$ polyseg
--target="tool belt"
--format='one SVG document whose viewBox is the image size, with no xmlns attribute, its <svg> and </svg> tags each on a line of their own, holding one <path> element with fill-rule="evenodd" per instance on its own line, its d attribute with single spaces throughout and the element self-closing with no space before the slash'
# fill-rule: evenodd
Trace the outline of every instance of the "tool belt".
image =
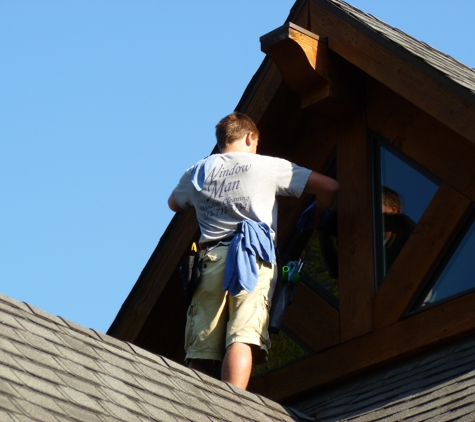
<svg viewBox="0 0 475 422">
<path fill-rule="evenodd" d="M 185 298 L 186 302 L 189 304 L 198 285 L 201 277 L 203 258 L 210 248 L 217 246 L 221 242 L 226 242 L 231 240 L 232 236 L 221 239 L 204 243 L 200 245 L 199 249 L 197 248 L 196 243 L 193 243 L 191 249 L 191 254 L 183 259 L 179 269 L 182 280 Z"/>
<path fill-rule="evenodd" d="M 193 244 L 192 249 L 191 255 L 185 257 L 182 262 L 179 269 L 182 280 L 185 298 L 186 303 L 190 303 L 194 293 L 199 283 L 201 275 L 203 258 L 206 253 L 208 248 L 202 249 L 197 249 L 195 244 Z"/>
</svg>

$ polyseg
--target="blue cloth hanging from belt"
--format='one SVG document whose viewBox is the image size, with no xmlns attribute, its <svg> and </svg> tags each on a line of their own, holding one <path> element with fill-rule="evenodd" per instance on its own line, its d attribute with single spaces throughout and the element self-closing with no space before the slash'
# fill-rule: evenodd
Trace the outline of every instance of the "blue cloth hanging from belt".
<svg viewBox="0 0 475 422">
<path fill-rule="evenodd" d="M 258 276 L 258 268 L 256 262 L 256 254 L 263 261 L 276 264 L 275 250 L 270 228 L 267 224 L 260 222 L 257 223 L 251 220 L 244 220 L 238 224 L 235 236 L 229 245 L 224 277 L 223 289 L 228 290 L 231 295 L 235 296 L 244 289 L 248 292 L 252 292 L 257 284 Z"/>
</svg>

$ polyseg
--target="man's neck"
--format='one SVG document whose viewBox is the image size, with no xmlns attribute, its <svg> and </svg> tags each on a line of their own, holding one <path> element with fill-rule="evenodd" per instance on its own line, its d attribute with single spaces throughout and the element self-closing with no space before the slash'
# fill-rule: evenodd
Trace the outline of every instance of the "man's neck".
<svg viewBox="0 0 475 422">
<path fill-rule="evenodd" d="M 231 147 L 232 143 L 230 146 L 221 151 L 221 154 L 237 152 L 249 152 L 243 149 L 244 148 L 239 148 Z"/>
<path fill-rule="evenodd" d="M 236 152 L 251 153 L 255 154 L 257 145 L 251 142 L 250 134 L 248 134 L 226 146 L 221 152 L 221 154 Z"/>
</svg>

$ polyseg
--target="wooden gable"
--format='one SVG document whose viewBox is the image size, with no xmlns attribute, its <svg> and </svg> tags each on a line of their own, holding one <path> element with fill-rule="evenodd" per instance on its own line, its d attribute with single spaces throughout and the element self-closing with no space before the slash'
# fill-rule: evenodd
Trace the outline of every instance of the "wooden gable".
<svg viewBox="0 0 475 422">
<path fill-rule="evenodd" d="M 261 38 L 262 49 L 267 55 L 236 109 L 255 119 L 261 133 L 260 154 L 282 157 L 323 173 L 336 158 L 337 177 L 341 187 L 338 202 L 339 309 L 330 306 L 321 295 L 304 285 L 300 286 L 284 321 L 285 327 L 312 350 L 311 356 L 251 381 L 250 389 L 276 400 L 289 400 L 371 369 L 475 332 L 475 293 L 469 293 L 410 316 L 405 313 L 440 261 L 472 209 L 475 198 L 475 97 L 472 91 L 475 86 L 475 73 L 422 44 L 338 0 L 296 1 L 286 24 Z M 180 362 L 183 358 L 183 333 L 186 313 L 177 267 L 199 233 L 193 210 L 175 216 L 110 329 L 109 334 Z M 377 134 L 401 154 L 418 164 L 440 180 L 439 188 L 380 287 L 376 288 L 374 233 L 374 176 L 373 139 Z M 283 198 L 279 203 L 279 248 L 291 234 L 308 198 L 297 201 Z"/>
</svg>

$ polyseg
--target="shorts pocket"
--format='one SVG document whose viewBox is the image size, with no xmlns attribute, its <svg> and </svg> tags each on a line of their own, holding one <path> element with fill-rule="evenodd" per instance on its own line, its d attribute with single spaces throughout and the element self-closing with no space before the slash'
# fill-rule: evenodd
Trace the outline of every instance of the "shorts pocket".
<svg viewBox="0 0 475 422">
<path fill-rule="evenodd" d="M 268 331 L 270 308 L 271 303 L 267 296 L 262 296 L 261 307 L 259 314 L 260 334 L 262 343 L 266 345 L 270 350 L 271 343 Z"/>
<path fill-rule="evenodd" d="M 194 330 L 194 318 L 196 311 L 196 305 L 193 301 L 192 303 L 189 307 L 187 313 L 187 318 L 185 332 L 185 344 L 184 346 L 186 352 L 189 348 L 193 343 L 195 336 L 193 332 Z"/>
</svg>

